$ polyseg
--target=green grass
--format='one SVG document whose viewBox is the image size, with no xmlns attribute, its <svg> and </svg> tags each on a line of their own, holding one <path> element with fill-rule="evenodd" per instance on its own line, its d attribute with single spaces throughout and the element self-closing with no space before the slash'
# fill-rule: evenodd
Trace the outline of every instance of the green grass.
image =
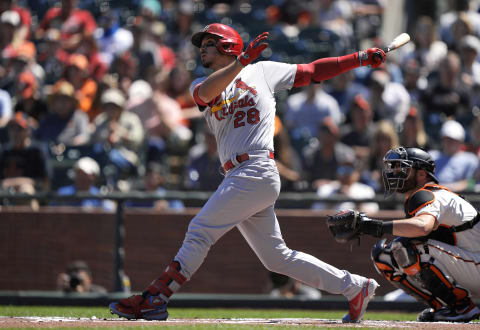
<svg viewBox="0 0 480 330">
<path fill-rule="evenodd" d="M 310 318 L 333 319 L 341 319 L 345 311 L 298 310 L 263 309 L 220 309 L 178 308 L 169 308 L 170 318 L 176 319 L 215 318 Z M 107 318 L 115 318 L 109 312 L 107 307 L 81 307 L 57 306 L 53 307 L 35 306 L 0 306 L 0 316 L 23 316 L 78 317 L 90 318 L 94 316 L 98 319 Z M 377 312 L 367 312 L 364 318 L 367 320 L 385 320 L 408 321 L 414 321 L 417 314 L 409 313 Z M 176 328 L 197 329 L 213 329 L 217 328 L 228 329 L 272 329 L 272 326 L 223 324 L 219 325 L 207 325 L 198 324 L 190 326 L 172 326 Z M 292 327 L 284 326 L 275 326 L 274 329 L 286 329 Z M 301 326 L 301 329 L 313 329 L 316 327 Z M 155 328 L 153 327 L 140 327 L 143 328 Z"/>
<path fill-rule="evenodd" d="M 180 319 L 185 318 L 288 318 L 311 318 L 334 319 L 340 319 L 344 315 L 346 311 L 297 310 L 275 309 L 230 309 L 190 308 L 169 308 L 170 318 Z M 0 306 L 0 316 L 29 316 L 72 317 L 83 317 L 90 318 L 94 316 L 97 318 L 111 318 L 116 317 L 110 313 L 107 307 L 80 307 L 58 306 Z M 414 321 L 417 315 L 413 313 L 385 312 L 367 312 L 364 318 L 368 320 L 385 320 Z"/>
</svg>

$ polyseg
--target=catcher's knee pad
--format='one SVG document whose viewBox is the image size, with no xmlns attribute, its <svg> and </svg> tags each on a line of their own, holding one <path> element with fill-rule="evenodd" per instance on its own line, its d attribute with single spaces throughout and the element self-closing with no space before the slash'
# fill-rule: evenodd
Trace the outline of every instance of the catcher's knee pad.
<svg viewBox="0 0 480 330">
<path fill-rule="evenodd" d="M 422 284 L 417 278 L 421 270 L 420 258 L 418 252 L 414 246 L 403 239 L 397 239 L 387 244 L 385 238 L 373 246 L 371 256 L 376 270 L 390 282 L 394 286 L 403 290 L 414 297 L 418 300 L 436 309 L 440 308 L 442 304 L 429 290 L 425 290 Z"/>
</svg>

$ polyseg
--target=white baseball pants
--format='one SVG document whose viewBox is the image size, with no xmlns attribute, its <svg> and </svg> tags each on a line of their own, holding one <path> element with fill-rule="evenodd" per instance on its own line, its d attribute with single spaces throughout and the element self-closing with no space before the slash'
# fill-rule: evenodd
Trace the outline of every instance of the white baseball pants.
<svg viewBox="0 0 480 330">
<path fill-rule="evenodd" d="M 241 164 L 227 173 L 226 177 L 198 214 L 191 221 L 183 243 L 175 258 L 181 265 L 183 274 L 189 279 L 202 264 L 211 246 L 226 233 L 236 226 L 266 268 L 271 271 L 283 274 L 296 279 L 310 286 L 335 294 L 342 294 L 350 300 L 357 294 L 364 283 L 366 278 L 335 267 L 305 253 L 289 249 L 283 240 L 278 221 L 274 212 L 274 204 L 279 195 L 280 187 L 279 175 L 274 161 L 265 157 L 251 159 Z"/>
</svg>

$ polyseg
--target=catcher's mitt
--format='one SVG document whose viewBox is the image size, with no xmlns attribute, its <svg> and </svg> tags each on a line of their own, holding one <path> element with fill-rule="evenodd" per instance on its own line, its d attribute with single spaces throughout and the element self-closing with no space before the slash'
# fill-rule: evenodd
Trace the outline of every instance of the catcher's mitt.
<svg viewBox="0 0 480 330">
<path fill-rule="evenodd" d="M 333 236 L 337 242 L 341 243 L 345 243 L 360 236 L 360 223 L 362 219 L 362 214 L 357 211 L 351 210 L 345 210 L 347 211 L 342 211 L 334 215 L 328 217 L 327 222 L 328 227 Z"/>
</svg>

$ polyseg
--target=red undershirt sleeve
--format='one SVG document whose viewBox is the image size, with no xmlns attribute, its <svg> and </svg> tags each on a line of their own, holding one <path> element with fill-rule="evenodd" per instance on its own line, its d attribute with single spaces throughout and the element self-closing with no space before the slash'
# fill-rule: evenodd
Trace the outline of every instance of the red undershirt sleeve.
<svg viewBox="0 0 480 330">
<path fill-rule="evenodd" d="M 338 57 L 332 57 L 320 59 L 307 64 L 297 64 L 297 71 L 295 77 L 293 86 L 296 87 L 306 86 L 312 82 L 319 82 L 330 79 L 340 74 L 358 67 L 360 66 L 360 60 L 359 62 L 358 52 L 355 53 Z"/>
<path fill-rule="evenodd" d="M 199 104 L 198 105 L 203 107 L 208 106 L 208 104 L 202 101 L 198 94 L 198 91 L 201 85 L 201 83 L 200 83 L 196 85 L 193 92 L 193 96 L 195 103 Z"/>
</svg>

